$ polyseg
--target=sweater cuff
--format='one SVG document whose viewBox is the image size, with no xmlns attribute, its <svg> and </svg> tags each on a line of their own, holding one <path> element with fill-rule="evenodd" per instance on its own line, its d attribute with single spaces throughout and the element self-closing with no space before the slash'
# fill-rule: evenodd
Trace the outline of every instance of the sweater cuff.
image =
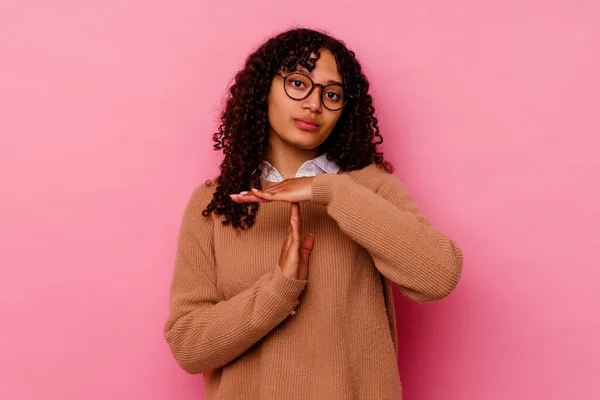
<svg viewBox="0 0 600 400">
<path fill-rule="evenodd" d="M 330 202 L 333 196 L 333 191 L 334 181 L 337 179 L 343 178 L 342 176 L 335 174 L 329 174 L 328 173 L 316 175 L 313 179 L 311 189 L 312 191 L 311 202 L 319 204 L 326 205 Z"/>
<path fill-rule="evenodd" d="M 304 289 L 307 283 L 307 280 L 297 280 L 291 279 L 283 275 L 281 268 L 277 265 L 276 265 L 273 277 L 266 285 L 267 290 L 268 290 L 279 298 L 288 302 L 294 305 L 298 303 L 298 298 L 300 294 Z"/>
</svg>

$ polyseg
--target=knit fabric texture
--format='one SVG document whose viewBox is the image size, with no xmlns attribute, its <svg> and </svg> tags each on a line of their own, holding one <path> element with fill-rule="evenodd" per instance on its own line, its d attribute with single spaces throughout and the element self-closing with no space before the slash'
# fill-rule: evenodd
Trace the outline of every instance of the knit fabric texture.
<svg viewBox="0 0 600 400">
<path fill-rule="evenodd" d="M 417 302 L 435 301 L 451 294 L 460 279 L 463 257 L 457 244 L 429 222 L 399 179 L 373 165 L 355 171 L 316 175 L 312 181 L 312 201 L 300 203 L 302 232 L 301 240 L 311 232 L 315 240 L 306 281 L 289 279 L 282 274 L 278 260 L 289 227 L 291 204 L 284 202 L 261 203 L 255 225 L 243 232 L 221 223 L 222 217 L 201 215 L 214 193 L 215 186 L 198 186 L 189 200 L 182 221 L 170 293 L 170 310 L 164 329 L 164 335 L 178 364 L 190 374 L 203 373 L 205 378 L 205 399 L 210 400 L 322 400 L 397 400 L 402 398 L 397 365 L 396 325 L 391 283 L 396 283 L 402 293 Z M 275 184 L 264 181 L 263 189 Z"/>
</svg>

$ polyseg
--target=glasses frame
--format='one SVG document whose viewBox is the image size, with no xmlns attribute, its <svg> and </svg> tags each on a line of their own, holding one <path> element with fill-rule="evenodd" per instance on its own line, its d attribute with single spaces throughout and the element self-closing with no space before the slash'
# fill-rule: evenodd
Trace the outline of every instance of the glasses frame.
<svg viewBox="0 0 600 400">
<path fill-rule="evenodd" d="M 288 97 L 293 100 L 300 101 L 304 100 L 310 96 L 316 87 L 321 87 L 321 93 L 320 97 L 321 103 L 325 108 L 331 111 L 338 111 L 347 105 L 348 101 L 351 97 L 346 94 L 343 85 L 336 83 L 329 84 L 325 85 L 320 84 L 313 81 L 308 74 L 302 72 L 294 71 L 296 72 L 282 73 L 277 73 L 277 75 L 283 78 L 283 83 L 284 91 Z M 302 75 L 309 79 L 312 84 L 311 88 L 305 96 L 299 99 L 293 97 L 288 94 L 286 87 L 287 78 L 291 75 L 295 74 Z M 330 86 L 334 86 L 341 87 L 344 92 L 344 102 L 339 108 L 333 109 L 326 106 L 323 97 L 325 89 Z"/>
</svg>

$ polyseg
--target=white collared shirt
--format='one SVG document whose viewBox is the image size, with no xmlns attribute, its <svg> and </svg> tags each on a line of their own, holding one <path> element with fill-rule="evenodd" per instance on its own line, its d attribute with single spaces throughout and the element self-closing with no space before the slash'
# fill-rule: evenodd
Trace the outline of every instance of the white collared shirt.
<svg viewBox="0 0 600 400">
<path fill-rule="evenodd" d="M 310 177 L 325 173 L 332 173 L 337 174 L 341 168 L 336 163 L 327 159 L 326 154 L 323 154 L 313 159 L 304 162 L 298 170 L 295 176 L 296 178 L 301 177 Z M 278 170 L 267 161 L 263 161 L 261 168 L 262 172 L 262 179 L 269 182 L 275 182 L 277 183 L 283 181 L 284 179 Z"/>
</svg>

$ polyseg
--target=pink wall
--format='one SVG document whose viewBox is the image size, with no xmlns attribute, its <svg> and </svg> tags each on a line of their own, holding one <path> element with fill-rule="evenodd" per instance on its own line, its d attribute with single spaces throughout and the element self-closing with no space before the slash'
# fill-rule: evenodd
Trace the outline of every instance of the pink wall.
<svg viewBox="0 0 600 400">
<path fill-rule="evenodd" d="M 439 304 L 418 306 L 399 299 L 400 363 L 406 400 L 600 399 L 600 304 L 598 299 L 599 185 L 600 9 L 596 1 L 546 1 L 543 7 L 520 1 L 387 2 L 376 0 L 363 9 L 337 1 L 290 4 L 264 1 L 243 2 L 139 1 L 3 1 L 0 7 L 0 266 L 1 339 L 0 390 L 1 399 L 201 399 L 201 377 L 188 376 L 176 366 L 162 337 L 176 236 L 183 207 L 193 187 L 217 170 L 211 144 L 219 102 L 230 79 L 252 47 L 268 35 L 296 23 L 327 28 L 347 41 L 361 58 L 372 81 L 388 155 L 430 218 L 462 245 L 466 259 L 463 278 L 455 294 Z"/>
</svg>

